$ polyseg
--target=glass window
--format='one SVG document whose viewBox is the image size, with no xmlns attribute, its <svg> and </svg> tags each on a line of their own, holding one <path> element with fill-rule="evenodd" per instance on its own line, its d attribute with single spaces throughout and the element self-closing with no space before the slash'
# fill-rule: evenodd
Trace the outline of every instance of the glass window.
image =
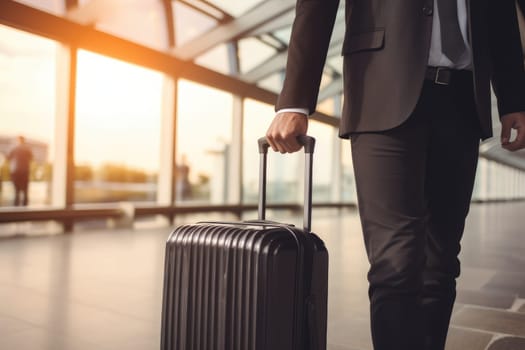
<svg viewBox="0 0 525 350">
<path fill-rule="evenodd" d="M 289 27 L 282 29 L 278 30 L 273 34 L 278 38 L 283 42 L 286 43 L 288 43 L 291 36 L 292 30 L 292 26 L 289 26 Z"/>
<path fill-rule="evenodd" d="M 160 147 L 161 103 L 163 77 L 161 73 L 82 50 L 78 54 L 78 63 L 75 158 L 75 202 L 156 201 L 156 178 L 159 167 Z"/>
<path fill-rule="evenodd" d="M 33 160 L 29 165 L 29 177 L 21 179 L 18 175 L 18 186 L 28 184 L 28 205 L 33 206 L 50 205 L 50 191 L 55 133 L 56 69 L 56 60 L 57 44 L 53 41 L 4 26 L 0 25 L 0 163 L 1 167 L 0 178 L 0 206 L 13 205 L 16 193 L 14 179 L 11 175 L 16 168 L 25 174 L 27 156 L 12 153 L 11 161 L 7 161 L 7 156 L 17 143 L 17 136 L 24 136 L 26 142 L 30 147 L 33 154 Z M 18 204 L 23 204 L 23 188 L 18 187 L 19 199 Z"/>
<path fill-rule="evenodd" d="M 265 61 L 276 53 L 275 49 L 255 38 L 248 38 L 239 41 L 239 52 L 241 71 L 243 73 L 247 72 L 256 67 L 260 64 Z"/>
<path fill-rule="evenodd" d="M 195 62 L 200 65 L 223 74 L 229 75 L 230 71 L 228 49 L 226 44 L 220 44 L 197 58 Z"/>
<path fill-rule="evenodd" d="M 64 14 L 65 10 L 65 0 L 16 0 L 16 1 L 35 8 L 49 12 L 55 14 L 60 15 Z"/>
<path fill-rule="evenodd" d="M 175 21 L 176 45 L 179 46 L 199 36 L 217 25 L 217 21 L 214 19 L 199 12 L 184 4 L 177 1 L 173 3 L 173 9 Z"/>
<path fill-rule="evenodd" d="M 339 114 L 337 113 L 333 113 L 337 111 L 335 111 L 335 104 L 334 99 L 333 97 L 323 100 L 317 105 L 316 110 L 320 112 L 329 115 Z"/>
<path fill-rule="evenodd" d="M 331 76 L 325 72 L 324 71 L 321 77 L 320 87 L 320 91 L 322 91 L 326 86 L 330 84 L 333 80 Z"/>
<path fill-rule="evenodd" d="M 177 148 L 176 197 L 178 202 L 195 202 L 215 204 L 225 204 L 228 192 L 227 184 L 228 174 L 228 158 L 232 137 L 232 122 L 233 96 L 228 93 L 185 80 L 178 81 Z"/>
<path fill-rule="evenodd" d="M 334 143 L 339 142 L 337 139 L 337 130 L 332 126 L 315 121 L 310 121 L 309 123 L 308 134 L 316 138 L 316 146 L 314 156 L 313 196 L 314 203 L 316 202 L 325 202 L 324 203 L 333 201 L 333 197 L 332 193 L 333 189 L 334 165 Z"/>
<path fill-rule="evenodd" d="M 259 156 L 257 146 L 257 139 L 264 136 L 275 114 L 273 106 L 252 100 L 246 99 L 244 105 L 244 123 L 243 146 L 244 153 L 243 158 L 243 201 L 246 203 L 253 203 L 257 202 L 259 191 L 258 187 L 259 173 Z M 268 159 L 268 174 L 267 195 L 268 203 L 302 203 L 302 178 L 304 163 L 304 155 L 297 153 L 290 155 L 283 155 L 270 152 Z"/>
<path fill-rule="evenodd" d="M 282 88 L 284 75 L 284 70 L 283 72 L 275 73 L 262 80 L 257 83 L 257 85 L 261 87 L 276 93 L 280 93 L 280 92 Z"/>
<path fill-rule="evenodd" d="M 340 74 L 342 75 L 343 73 L 343 60 L 344 60 L 343 56 L 338 56 L 340 55 L 329 58 L 327 62 L 329 66 Z"/>
<path fill-rule="evenodd" d="M 355 183 L 355 178 L 353 169 L 353 165 L 351 151 L 350 141 L 346 140 L 342 140 L 342 160 L 341 158 L 342 166 L 342 194 L 341 198 L 344 203 L 357 203 L 357 197 Z"/>
</svg>

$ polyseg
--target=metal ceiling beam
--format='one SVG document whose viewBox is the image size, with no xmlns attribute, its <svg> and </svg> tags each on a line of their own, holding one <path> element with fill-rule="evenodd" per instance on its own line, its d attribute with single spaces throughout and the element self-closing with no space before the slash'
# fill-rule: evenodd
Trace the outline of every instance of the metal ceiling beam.
<svg viewBox="0 0 525 350">
<path fill-rule="evenodd" d="M 78 6 L 78 0 L 65 0 L 65 4 L 66 10 L 68 10 L 77 6 Z"/>
<path fill-rule="evenodd" d="M 170 48 L 175 47 L 176 43 L 176 39 L 175 24 L 173 13 L 173 5 L 171 0 L 162 0 L 166 22 L 166 28 L 168 40 L 168 44 Z"/>
<path fill-rule="evenodd" d="M 236 78 L 219 73 L 192 63 L 183 61 L 165 52 L 152 49 L 98 30 L 29 6 L 25 5 L 13 0 L 0 0 L 0 23 L 6 25 L 70 45 L 79 48 L 162 72 L 172 77 L 185 79 L 231 93 L 235 95 L 256 100 L 268 104 L 273 105 L 277 99 L 276 94 L 252 84 L 241 81 Z M 317 112 L 312 119 L 334 126 L 338 125 L 338 118 Z"/>
<path fill-rule="evenodd" d="M 284 51 L 276 54 L 258 66 L 246 73 L 242 74 L 240 78 L 247 82 L 254 83 L 259 81 L 275 73 L 284 69 L 286 65 L 288 52 Z"/>
<path fill-rule="evenodd" d="M 114 0 L 92 0 L 82 5 L 77 2 L 76 6 L 70 6 L 66 13 L 66 17 L 79 23 L 88 25 L 89 24 L 94 24 L 99 21 L 102 17 L 118 13 L 118 3 Z"/>
<path fill-rule="evenodd" d="M 180 0 L 180 4 L 181 3 L 207 16 L 214 18 L 220 22 L 230 20 L 234 18 L 216 5 L 204 0 Z M 168 1 L 174 1 L 170 0 Z"/>
<path fill-rule="evenodd" d="M 291 11 L 280 17 L 276 18 L 272 21 L 248 33 L 247 32 L 247 36 L 256 36 L 269 33 L 288 27 L 292 26 L 293 22 L 295 18 L 295 11 Z M 344 19 L 344 3 L 342 1 L 338 11 L 338 17 L 336 18 L 336 22 Z"/>
<path fill-rule="evenodd" d="M 291 0 L 268 0 L 245 14 L 213 29 L 201 36 L 173 50 L 173 53 L 182 60 L 191 60 L 211 49 L 219 44 L 227 42 L 243 36 L 243 35 L 252 31 L 281 16 L 295 7 L 295 1 Z"/>
<path fill-rule="evenodd" d="M 266 34 L 270 35 L 274 35 L 276 31 L 287 28 L 291 28 L 293 24 L 295 17 L 295 11 L 289 11 L 289 12 L 258 28 L 253 31 L 249 32 L 244 35 L 245 37 L 256 36 L 260 36 Z M 336 19 L 336 27 L 338 22 L 342 21 L 344 23 L 345 19 L 344 2 L 341 2 Z M 333 30 L 337 32 L 337 28 Z M 342 31 L 344 32 L 344 27 Z"/>
<path fill-rule="evenodd" d="M 257 82 L 275 73 L 285 69 L 288 52 L 284 51 L 276 54 L 258 66 L 241 76 L 242 80 L 252 83 Z M 339 20 L 334 29 L 327 55 L 328 58 L 340 54 L 341 50 L 341 44 L 344 38 L 344 29 L 345 27 L 344 20 Z"/>
<path fill-rule="evenodd" d="M 274 32 L 281 29 L 286 28 L 291 26 L 295 18 L 295 12 L 291 10 L 289 12 L 261 26 L 246 34 L 248 36 L 257 36 L 265 34 Z"/>
</svg>

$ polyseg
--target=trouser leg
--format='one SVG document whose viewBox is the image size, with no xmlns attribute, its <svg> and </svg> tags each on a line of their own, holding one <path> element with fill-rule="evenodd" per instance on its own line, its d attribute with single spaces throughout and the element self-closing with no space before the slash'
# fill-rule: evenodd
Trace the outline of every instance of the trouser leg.
<svg viewBox="0 0 525 350">
<path fill-rule="evenodd" d="M 428 231 L 426 249 L 426 263 L 423 282 L 422 306 L 425 328 L 425 350 L 444 350 L 452 310 L 456 294 L 456 280 L 460 272 L 460 263 L 458 257 L 466 217 L 468 213 L 473 188 L 478 157 L 479 139 L 480 130 L 478 126 L 473 97 L 468 81 L 463 88 L 460 84 L 456 88 L 442 89 L 445 93 L 440 95 L 440 103 L 436 104 L 436 112 L 439 118 L 432 118 L 431 139 L 427 160 L 427 174 L 425 187 L 428 209 Z"/>
<path fill-rule="evenodd" d="M 12 181 L 15 189 L 15 194 L 14 203 L 15 207 L 20 205 L 27 206 L 28 202 L 29 173 L 15 173 L 11 174 Z"/>
<path fill-rule="evenodd" d="M 417 109 L 408 121 L 399 127 L 385 132 L 356 134 L 351 137 L 353 162 L 357 189 L 359 210 L 367 253 L 371 265 L 368 276 L 369 288 L 372 338 L 375 350 L 421 350 L 423 346 L 423 334 L 420 301 L 424 263 L 425 229 L 426 212 L 424 194 L 424 177 L 426 169 L 426 146 L 429 133 L 427 120 L 421 110 Z"/>
<path fill-rule="evenodd" d="M 23 195 L 23 199 L 22 204 L 23 206 L 27 206 L 29 201 L 29 197 L 28 199 L 29 193 L 28 189 L 29 185 L 29 174 L 27 174 L 22 180 L 21 187 L 21 191 Z"/>
<path fill-rule="evenodd" d="M 454 89 L 426 83 L 416 109 L 411 117 L 400 127 L 383 132 L 357 134 L 352 136 L 352 151 L 358 196 L 359 208 L 367 252 L 371 265 L 369 273 L 371 310 L 371 322 L 373 342 L 375 350 L 398 350 L 443 349 L 455 295 L 455 279 L 460 271 L 457 254 L 470 199 L 476 164 L 479 135 L 479 127 L 474 115 L 469 109 L 472 104 L 468 96 L 454 94 Z"/>
<path fill-rule="evenodd" d="M 11 174 L 11 178 L 14 188 L 15 195 L 14 198 L 14 203 L 13 201 L 14 206 L 19 206 L 20 202 L 20 191 L 21 193 L 20 185 L 20 181 L 18 175 L 19 174 Z"/>
</svg>

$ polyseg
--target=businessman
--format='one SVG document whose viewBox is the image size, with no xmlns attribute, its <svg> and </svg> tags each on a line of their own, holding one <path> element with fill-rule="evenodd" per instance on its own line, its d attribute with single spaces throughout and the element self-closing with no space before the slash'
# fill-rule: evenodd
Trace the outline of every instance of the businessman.
<svg viewBox="0 0 525 350">
<path fill-rule="evenodd" d="M 340 136 L 351 140 L 359 210 L 370 267 L 368 273 L 372 337 L 375 350 L 444 350 L 460 267 L 458 257 L 461 239 L 472 193 L 478 157 L 479 140 L 492 137 L 490 82 L 495 90 L 502 127 L 501 142 L 506 150 L 514 151 L 525 147 L 525 74 L 516 11 L 515 0 L 346 0 L 346 33 L 343 45 L 344 65 L 344 103 L 340 127 Z M 307 115 L 314 113 L 326 53 L 339 4 L 339 0 L 298 0 L 289 49 L 285 82 L 276 106 L 277 113 L 267 132 L 267 137 L 272 148 L 281 153 L 298 151 L 296 136 L 307 132 Z M 517 129 L 517 136 L 511 138 L 511 129 Z"/>
<path fill-rule="evenodd" d="M 10 174 L 15 190 L 14 206 L 27 206 L 29 201 L 28 194 L 28 190 L 30 175 L 30 167 L 33 156 L 31 149 L 26 143 L 25 139 L 22 135 L 17 138 L 18 144 L 7 154 L 7 159 L 9 160 Z M 19 198 L 23 196 L 22 200 Z"/>
</svg>

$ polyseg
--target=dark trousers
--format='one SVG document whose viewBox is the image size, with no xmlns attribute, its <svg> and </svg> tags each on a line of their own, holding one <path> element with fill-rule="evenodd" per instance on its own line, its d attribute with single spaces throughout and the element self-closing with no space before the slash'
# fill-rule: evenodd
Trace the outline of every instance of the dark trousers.
<svg viewBox="0 0 525 350">
<path fill-rule="evenodd" d="M 460 72 L 447 87 L 426 80 L 417 107 L 407 121 L 397 128 L 382 132 L 356 134 L 351 136 L 352 153 L 357 189 L 359 209 L 367 252 L 371 266 L 368 273 L 372 335 L 375 350 L 440 350 L 444 349 L 452 309 L 455 299 L 456 278 L 461 270 L 458 255 L 473 188 L 478 156 L 480 129 L 475 109 L 471 72 Z"/>
<path fill-rule="evenodd" d="M 14 206 L 18 206 L 20 205 L 27 206 L 29 200 L 28 196 L 29 174 L 28 172 L 18 172 L 14 173 L 11 173 L 11 179 L 15 188 Z"/>
</svg>

